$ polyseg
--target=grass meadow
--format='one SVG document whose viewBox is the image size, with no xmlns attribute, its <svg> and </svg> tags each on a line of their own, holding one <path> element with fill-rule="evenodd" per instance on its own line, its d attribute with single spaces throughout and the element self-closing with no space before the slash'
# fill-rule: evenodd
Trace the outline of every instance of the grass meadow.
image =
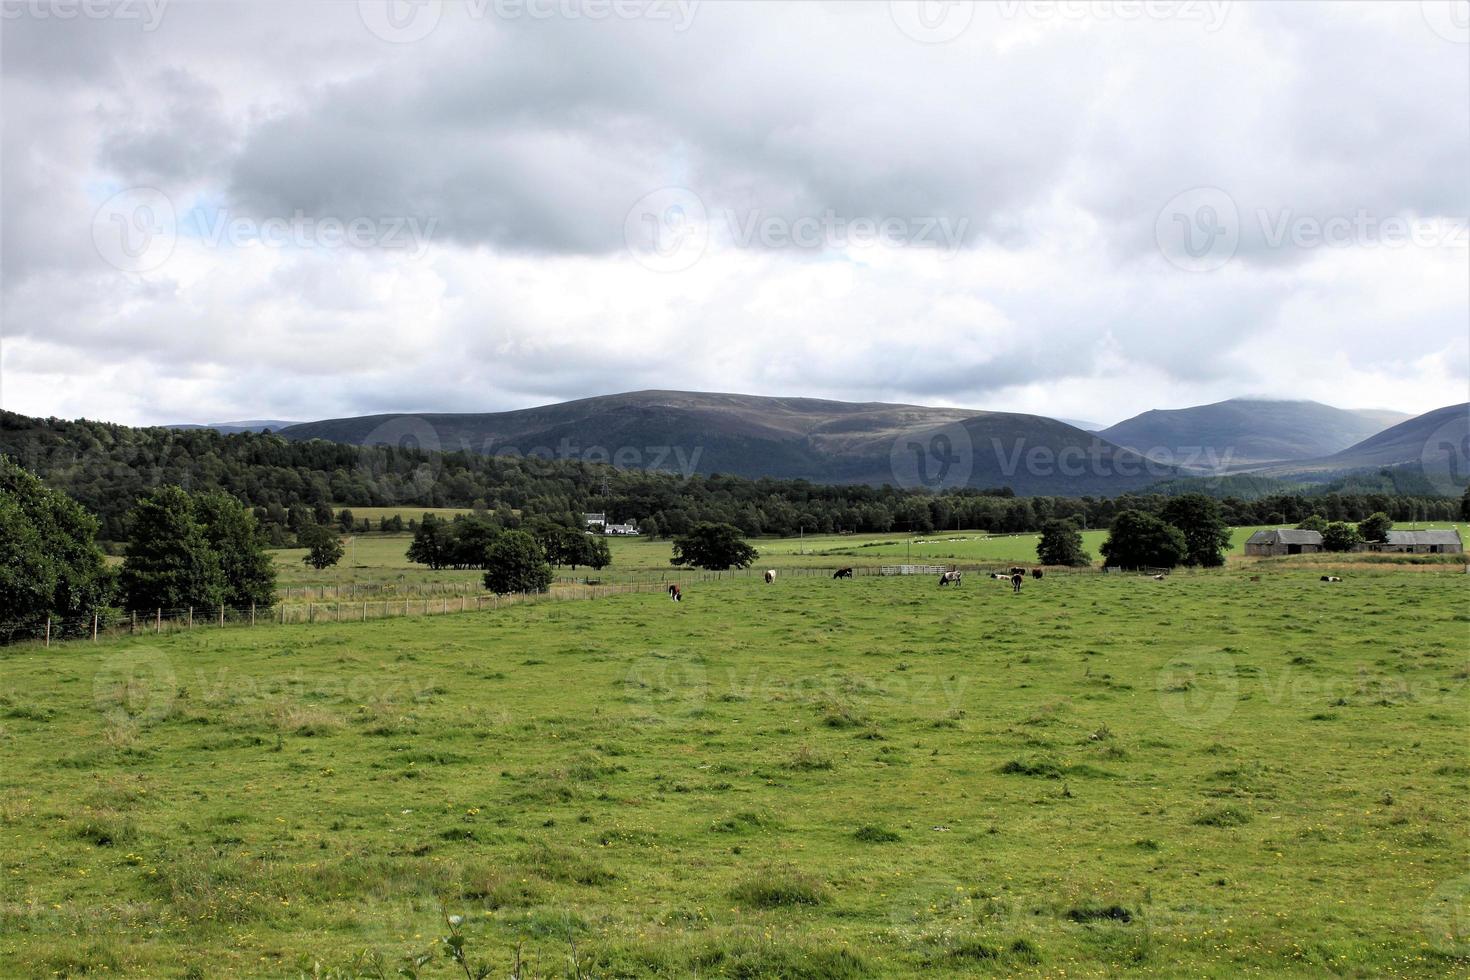
<svg viewBox="0 0 1470 980">
<path fill-rule="evenodd" d="M 1309 564 L 1276 560 L 1168 578 L 1053 573 L 1020 593 L 978 578 L 942 591 L 926 578 L 731 580 L 690 585 L 682 604 L 644 594 L 421 619 L 185 633 L 118 643 L 0 650 L 0 856 L 0 975 L 339 976 L 394 974 L 403 956 L 432 949 L 456 914 L 470 960 L 510 977 L 519 947 L 523 976 L 883 977 L 904 975 L 1463 976 L 1470 970 L 1466 816 L 1470 793 L 1467 576 L 1450 567 L 1363 569 L 1327 585 Z M 464 975 L 438 952 L 421 976 Z"/>
</svg>

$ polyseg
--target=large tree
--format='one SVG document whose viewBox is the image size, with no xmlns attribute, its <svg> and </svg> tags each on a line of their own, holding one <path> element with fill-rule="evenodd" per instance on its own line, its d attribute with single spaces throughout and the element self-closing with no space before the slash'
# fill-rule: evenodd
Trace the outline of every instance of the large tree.
<svg viewBox="0 0 1470 980">
<path fill-rule="evenodd" d="M 111 602 L 114 580 L 95 541 L 97 520 L 63 494 L 45 487 L 34 475 L 0 455 L 0 623 L 27 630 L 49 617 L 58 621 L 53 629 L 63 632 L 79 630 Z"/>
<path fill-rule="evenodd" d="M 327 526 L 312 524 L 298 535 L 298 543 L 307 549 L 307 553 L 303 558 L 304 563 L 319 571 L 336 565 L 344 555 L 344 547 L 338 534 Z"/>
<path fill-rule="evenodd" d="M 1083 541 L 1081 533 L 1076 524 L 1070 520 L 1052 519 L 1043 525 L 1037 548 L 1038 560 L 1045 565 L 1084 566 L 1091 564 L 1091 556 L 1083 550 Z"/>
<path fill-rule="evenodd" d="M 163 486 L 139 500 L 129 517 L 127 550 L 121 573 L 121 582 L 128 608 L 136 610 L 166 609 L 179 610 L 189 607 L 216 607 L 224 602 L 228 589 L 219 554 L 211 545 L 205 528 L 196 515 L 194 500 L 179 486 Z"/>
<path fill-rule="evenodd" d="M 690 529 L 688 533 L 674 538 L 671 564 L 690 566 L 708 570 L 719 570 L 749 567 L 758 556 L 758 552 L 743 540 L 740 529 L 730 524 L 702 522 Z"/>
<path fill-rule="evenodd" d="M 1182 531 L 1186 545 L 1184 564 L 1211 567 L 1223 566 L 1231 541 L 1230 528 L 1224 519 L 1218 500 L 1198 493 L 1190 493 L 1169 499 L 1161 509 L 1160 518 Z"/>
<path fill-rule="evenodd" d="M 1184 535 L 1178 528 L 1144 512 L 1130 509 L 1119 513 L 1112 522 L 1108 538 L 1100 548 L 1107 565 L 1129 568 L 1156 567 L 1174 567 L 1183 561 L 1187 553 L 1187 545 Z"/>
<path fill-rule="evenodd" d="M 526 593 L 539 593 L 549 590 L 552 578 L 552 571 L 539 544 L 529 532 L 514 530 L 499 535 L 488 551 L 484 582 L 487 589 L 497 594 Z"/>
<path fill-rule="evenodd" d="M 1393 527 L 1393 522 L 1386 513 L 1380 511 L 1372 514 L 1358 524 L 1358 530 L 1363 540 L 1372 543 L 1386 542 L 1388 533 Z"/>
<path fill-rule="evenodd" d="M 206 539 L 217 554 L 225 581 L 225 604 L 240 608 L 252 605 L 264 609 L 274 605 L 276 575 L 274 562 L 265 547 L 266 543 L 253 514 L 244 504 L 224 492 L 214 491 L 194 496 L 195 518 L 204 526 Z"/>
<path fill-rule="evenodd" d="M 413 539 L 406 553 L 408 560 L 415 563 L 428 565 L 431 569 L 438 570 L 453 564 L 455 547 L 454 535 L 448 523 L 429 513 L 425 513 L 421 524 L 415 530 Z"/>
<path fill-rule="evenodd" d="M 1351 550 L 1362 541 L 1362 536 L 1357 527 L 1350 523 L 1338 521 L 1328 524 L 1322 532 L 1324 550 L 1331 552 L 1346 552 Z"/>
</svg>

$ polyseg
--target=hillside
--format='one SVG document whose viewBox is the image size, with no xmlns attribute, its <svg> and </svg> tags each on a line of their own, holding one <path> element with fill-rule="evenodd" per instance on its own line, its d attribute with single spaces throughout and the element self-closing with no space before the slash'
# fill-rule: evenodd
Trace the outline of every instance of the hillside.
<svg viewBox="0 0 1470 980">
<path fill-rule="evenodd" d="M 1342 451 L 1407 418 L 1403 413 L 1380 410 L 1345 410 L 1310 401 L 1284 401 L 1249 399 L 1235 399 L 1183 409 L 1149 411 L 1102 430 L 1099 435 L 1113 443 L 1154 456 L 1176 460 L 1187 458 L 1198 447 L 1230 466 L 1321 457 Z"/>
<path fill-rule="evenodd" d="M 477 414 L 381 415 L 306 423 L 282 431 L 288 439 L 323 439 L 354 444 L 398 443 L 409 437 L 435 448 L 491 454 L 509 453 L 612 462 L 625 467 L 752 477 L 802 478 L 816 482 L 988 487 L 1007 486 L 1026 494 L 1115 493 L 1143 487 L 1178 474 L 1171 467 L 1147 466 L 1138 456 L 1071 425 L 1041 416 L 883 403 L 853 403 L 816 399 L 666 391 L 644 391 L 579 400 L 512 412 Z M 927 466 L 920 472 L 914 447 Z M 1061 466 L 1058 459 L 1087 461 Z"/>
<path fill-rule="evenodd" d="M 1252 469 L 1255 474 L 1284 479 L 1321 479 L 1357 471 L 1404 467 L 1423 472 L 1423 477 L 1436 486 L 1429 488 L 1441 493 L 1457 494 L 1470 477 L 1466 462 L 1470 449 L 1470 403 L 1444 407 L 1406 420 L 1339 452 L 1311 459 L 1279 463 Z"/>
</svg>

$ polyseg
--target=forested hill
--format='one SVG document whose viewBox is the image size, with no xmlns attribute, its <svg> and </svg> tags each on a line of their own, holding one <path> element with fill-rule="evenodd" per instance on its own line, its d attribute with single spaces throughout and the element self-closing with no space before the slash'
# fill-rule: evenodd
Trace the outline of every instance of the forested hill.
<svg viewBox="0 0 1470 980">
<path fill-rule="evenodd" d="M 317 440 L 297 441 L 265 434 L 132 427 L 81 420 L 36 419 L 0 411 L 0 451 L 72 497 L 101 519 L 103 539 L 122 540 L 126 514 L 141 493 L 167 483 L 191 489 L 222 489 L 256 507 L 267 531 L 286 528 L 289 507 L 329 504 L 337 506 L 468 507 L 481 504 L 503 516 L 514 511 L 571 519 L 585 511 L 605 511 L 613 521 L 636 521 L 653 533 L 681 533 L 697 521 L 726 521 L 753 535 L 845 531 L 924 531 L 954 527 L 983 528 L 998 532 L 1034 530 L 1049 517 L 1075 517 L 1091 527 L 1104 526 L 1120 510 L 1131 506 L 1155 512 L 1167 498 L 1161 494 L 1127 494 L 1112 498 L 1015 497 L 1008 488 L 932 493 L 863 485 L 819 485 L 800 480 L 752 479 L 716 475 L 688 477 L 581 462 L 355 446 Z M 1458 513 L 1459 501 L 1366 492 L 1305 497 L 1276 493 L 1248 501 L 1226 496 L 1223 509 L 1232 524 L 1296 521 L 1314 511 L 1332 519 L 1358 520 L 1379 509 L 1398 519 L 1451 517 Z M 1188 490 L 1210 490 L 1189 480 Z"/>
</svg>

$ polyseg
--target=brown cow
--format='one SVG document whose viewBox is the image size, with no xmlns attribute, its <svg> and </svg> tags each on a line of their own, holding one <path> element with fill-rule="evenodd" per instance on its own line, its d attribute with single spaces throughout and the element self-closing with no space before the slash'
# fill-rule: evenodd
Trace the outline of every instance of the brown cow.
<svg viewBox="0 0 1470 980">
<path fill-rule="evenodd" d="M 767 570 L 764 574 L 764 580 L 766 584 L 773 584 L 776 578 L 776 570 Z"/>
<path fill-rule="evenodd" d="M 1043 578 L 1044 571 L 1040 568 L 1035 568 L 1031 570 L 1031 575 L 1033 579 L 1039 580 Z"/>
<path fill-rule="evenodd" d="M 672 601 L 682 601 L 682 590 L 678 584 L 670 584 L 668 587 L 668 593 Z"/>
<path fill-rule="evenodd" d="M 1028 569 L 1018 566 L 1014 566 L 1009 569 L 1009 572 L 1012 576 L 1017 575 L 1024 575 Z"/>
</svg>

